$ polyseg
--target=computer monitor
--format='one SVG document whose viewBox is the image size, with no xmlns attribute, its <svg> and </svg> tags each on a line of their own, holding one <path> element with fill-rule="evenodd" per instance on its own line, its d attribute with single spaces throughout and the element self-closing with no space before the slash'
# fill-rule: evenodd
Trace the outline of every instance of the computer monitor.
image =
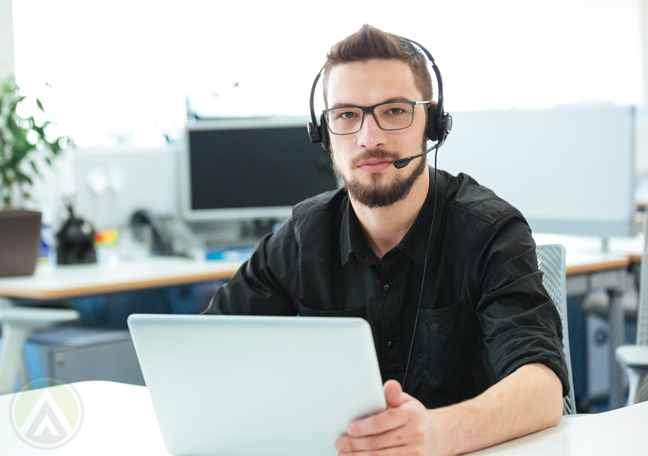
<svg viewBox="0 0 648 456">
<path fill-rule="evenodd" d="M 290 217 L 292 206 L 305 199 L 338 187 L 337 181 L 332 170 L 330 154 L 319 145 L 310 143 L 306 127 L 309 117 L 269 117 L 213 120 L 200 120 L 188 126 L 186 135 L 187 143 L 182 161 L 181 185 L 183 216 L 189 220 L 225 220 L 280 219 Z"/>
</svg>

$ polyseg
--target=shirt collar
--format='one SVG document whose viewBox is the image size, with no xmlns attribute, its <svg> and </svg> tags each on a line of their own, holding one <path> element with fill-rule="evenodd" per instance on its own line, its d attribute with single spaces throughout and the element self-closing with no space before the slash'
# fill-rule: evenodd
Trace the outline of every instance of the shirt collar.
<svg viewBox="0 0 648 456">
<path fill-rule="evenodd" d="M 434 222 L 433 237 L 430 245 L 434 245 L 434 240 L 440 224 L 440 215 L 443 211 L 445 199 L 445 179 L 442 173 L 438 172 L 429 167 L 430 181 L 428 194 L 421 210 L 412 226 L 404 237 L 396 247 L 413 260 L 422 265 L 424 264 L 429 232 L 434 210 L 434 195 L 438 193 L 436 204 L 436 210 L 437 216 Z M 347 194 L 343 201 L 343 215 L 341 223 L 340 240 L 342 265 L 346 264 L 351 253 L 355 253 L 359 260 L 366 264 L 373 264 L 377 258 L 369 246 L 360 225 Z M 433 191 L 434 179 L 434 173 L 436 173 L 437 179 L 436 187 L 437 191 Z"/>
</svg>

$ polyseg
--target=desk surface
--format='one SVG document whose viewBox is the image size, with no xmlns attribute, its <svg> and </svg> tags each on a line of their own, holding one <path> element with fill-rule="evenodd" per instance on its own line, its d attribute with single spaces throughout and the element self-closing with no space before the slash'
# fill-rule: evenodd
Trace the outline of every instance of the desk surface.
<svg viewBox="0 0 648 456">
<path fill-rule="evenodd" d="M 566 260 L 566 275 L 570 276 L 617 269 L 625 269 L 630 265 L 631 261 L 628 255 L 624 255 L 599 252 L 589 252 L 567 251 Z"/>
<path fill-rule="evenodd" d="M 592 254 L 597 252 L 602 255 L 623 256 L 629 257 L 631 262 L 641 262 L 644 246 L 644 234 L 633 237 L 613 237 L 608 239 L 608 252 L 602 252 L 602 238 L 594 236 L 577 236 L 559 235 L 540 233 L 532 235 L 537 244 L 560 244 L 564 245 L 568 253 L 568 264 L 570 254 Z"/>
<path fill-rule="evenodd" d="M 205 281 L 231 278 L 238 269 L 242 262 L 222 261 L 200 261 L 171 257 L 153 257 L 145 260 L 119 263 L 113 266 L 104 264 L 78 265 L 71 265 L 52 267 L 45 265 L 38 265 L 34 275 L 25 277 L 0 278 L 0 296 L 39 299 L 60 299 L 81 296 L 200 282 Z"/>
<path fill-rule="evenodd" d="M 12 423 L 12 402 L 17 395 L 0 396 L 0 438 L 3 454 L 40 455 L 67 455 L 71 456 L 92 454 L 147 455 L 167 455 L 157 423 L 147 390 L 143 387 L 107 382 L 82 382 L 73 385 L 83 403 L 83 421 L 76 435 L 66 444 L 60 448 L 48 450 L 38 450 L 25 443 L 14 430 Z M 648 444 L 643 437 L 648 426 L 648 402 L 597 415 L 587 415 L 564 418 L 559 426 L 475 453 L 479 455 L 520 455 L 524 456 L 553 454 L 565 456 L 590 456 L 618 454 L 645 454 L 648 450 Z M 336 454 L 332 443 L 332 455 Z M 30 416 L 38 411 L 29 411 Z"/>
<path fill-rule="evenodd" d="M 9 278 L 0 278 L 0 296 L 39 299 L 60 299 L 87 295 L 140 289 L 231 278 L 243 261 L 200 261 L 170 257 L 153 257 L 145 260 L 119 263 L 113 266 L 103 264 L 59 266 L 54 268 L 46 265 L 38 265 L 33 276 Z M 605 270 L 626 268 L 635 256 L 640 260 L 643 249 L 643 238 L 611 239 L 610 253 L 600 252 L 600 239 L 596 238 L 560 236 L 539 234 L 534 236 L 538 244 L 561 243 L 567 247 L 567 276 Z"/>
</svg>

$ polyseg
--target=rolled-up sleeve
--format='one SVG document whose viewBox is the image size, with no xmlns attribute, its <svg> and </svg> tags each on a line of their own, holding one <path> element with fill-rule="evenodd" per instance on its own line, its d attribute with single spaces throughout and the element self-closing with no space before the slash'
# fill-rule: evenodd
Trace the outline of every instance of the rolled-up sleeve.
<svg viewBox="0 0 648 456">
<path fill-rule="evenodd" d="M 475 276 L 481 279 L 475 286 L 481 290 L 481 298 L 475 307 L 484 335 L 484 340 L 496 377 L 501 380 L 523 365 L 534 363 L 544 364 L 555 372 L 562 382 L 564 396 L 569 392 L 568 372 L 562 344 L 562 325 L 558 311 L 542 284 L 542 273 L 538 271 L 536 248 L 529 227 L 521 217 L 511 216 L 494 225 L 477 256 Z"/>
</svg>

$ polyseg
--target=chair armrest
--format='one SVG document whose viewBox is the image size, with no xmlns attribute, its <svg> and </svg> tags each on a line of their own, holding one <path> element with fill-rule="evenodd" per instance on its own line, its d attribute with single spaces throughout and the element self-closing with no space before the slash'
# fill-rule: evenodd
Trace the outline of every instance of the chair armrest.
<svg viewBox="0 0 648 456">
<path fill-rule="evenodd" d="M 616 360 L 625 368 L 648 372 L 648 346 L 640 345 L 626 345 L 620 346 L 616 349 Z"/>
</svg>

